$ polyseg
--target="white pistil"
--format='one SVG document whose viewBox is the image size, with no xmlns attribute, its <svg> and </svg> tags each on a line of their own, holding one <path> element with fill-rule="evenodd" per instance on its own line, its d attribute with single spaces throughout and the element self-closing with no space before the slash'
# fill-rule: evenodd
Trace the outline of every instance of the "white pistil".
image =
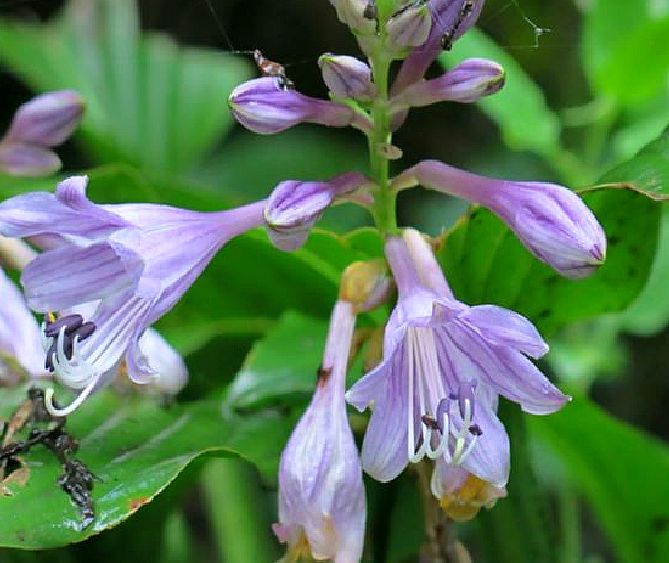
<svg viewBox="0 0 669 563">
<path fill-rule="evenodd" d="M 45 392 L 45 405 L 48 412 L 55 417 L 65 417 L 73 412 L 86 400 L 97 384 L 98 377 L 94 377 L 89 383 L 81 392 L 74 401 L 67 406 L 68 407 L 60 408 L 56 407 L 53 402 L 54 390 L 53 388 L 47 388 Z"/>
</svg>

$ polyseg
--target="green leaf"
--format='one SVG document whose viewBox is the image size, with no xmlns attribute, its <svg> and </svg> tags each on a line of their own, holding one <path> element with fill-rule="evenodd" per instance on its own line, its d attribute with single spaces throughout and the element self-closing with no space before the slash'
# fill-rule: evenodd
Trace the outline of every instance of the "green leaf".
<svg viewBox="0 0 669 563">
<path fill-rule="evenodd" d="M 248 66 L 238 60 L 220 53 L 191 48 L 180 48 L 166 37 L 153 34 L 141 36 L 135 0 L 95 0 L 87 3 L 84 9 L 80 3 L 72 1 L 62 15 L 49 24 L 36 26 L 0 20 L 0 61 L 27 81 L 30 86 L 39 91 L 66 88 L 80 90 L 87 102 L 87 111 L 82 126 L 82 132 L 94 158 L 101 162 L 115 160 L 136 164 L 155 173 L 175 173 L 191 167 L 233 123 L 226 101 L 231 89 L 246 77 Z"/>
<path fill-rule="evenodd" d="M 122 522 L 167 487 L 187 465 L 202 454 L 238 455 L 257 465 L 266 477 L 273 478 L 276 472 L 279 454 L 295 420 L 275 413 L 260 413 L 251 418 L 241 417 L 230 413 L 223 415 L 220 401 L 212 400 L 161 408 L 152 401 L 134 397 L 122 397 L 112 392 L 103 392 L 92 398 L 68 419 L 67 429 L 79 442 L 80 448 L 77 455 L 99 479 L 95 484 L 93 492 L 96 517 L 94 523 L 86 530 L 80 530 L 77 510 L 56 483 L 61 467 L 52 455 L 39 446 L 23 456 L 31 471 L 26 486 L 16 484 L 9 486 L 14 496 L 2 497 L 2 512 L 5 516 L 0 531 L 0 547 L 49 548 L 80 541 Z M 0 414 L 6 417 L 20 404 L 25 391 L 4 392 L 0 398 Z"/>
<path fill-rule="evenodd" d="M 318 367 L 321 361 L 327 330 L 327 322 L 302 316 L 294 312 L 290 311 L 283 315 L 275 327 L 261 340 L 255 344 L 230 389 L 227 399 L 238 409 L 259 408 L 277 402 L 285 404 L 293 400 L 296 393 L 302 400 L 314 391 Z"/>
<path fill-rule="evenodd" d="M 669 30 L 669 15 L 645 0 L 628 0 L 621 2 L 614 0 L 599 0 L 586 12 L 582 49 L 586 72 L 596 93 L 610 96 L 622 105 L 635 106 L 649 101 L 666 89 L 666 75 L 669 64 L 669 50 L 657 47 L 664 44 Z"/>
<path fill-rule="evenodd" d="M 561 411 L 548 417 L 528 417 L 528 426 L 537 439 L 553 448 L 564 463 L 564 467 L 574 484 L 581 489 L 596 513 L 598 519 L 620 556 L 620 561 L 658 563 L 669 560 L 669 490 L 666 477 L 669 472 L 669 450 L 666 445 L 615 419 L 590 402 L 583 400 L 574 400 Z"/>
<path fill-rule="evenodd" d="M 532 256 L 505 225 L 490 212 L 482 208 L 474 209 L 447 234 L 438 256 L 456 296 L 468 304 L 494 303 L 517 311 L 531 319 L 544 334 L 550 334 L 568 323 L 590 318 L 606 312 L 620 311 L 627 307 L 643 288 L 651 267 L 656 247 L 660 212 L 659 205 L 645 193 L 623 187 L 611 187 L 591 190 L 582 194 L 585 202 L 594 212 L 607 234 L 608 246 L 606 262 L 595 274 L 584 280 L 574 281 L 565 279 Z"/>
<path fill-rule="evenodd" d="M 560 124 L 557 117 L 547 105 L 543 93 L 539 87 L 525 72 L 517 61 L 480 30 L 472 29 L 456 42 L 451 52 L 444 52 L 439 59 L 443 65 L 451 68 L 466 58 L 475 57 L 482 57 L 494 60 L 504 67 L 506 79 L 504 88 L 497 94 L 482 99 L 477 103 L 485 113 L 499 125 L 505 143 L 514 150 L 530 150 L 544 156 L 553 154 L 559 147 Z"/>
</svg>

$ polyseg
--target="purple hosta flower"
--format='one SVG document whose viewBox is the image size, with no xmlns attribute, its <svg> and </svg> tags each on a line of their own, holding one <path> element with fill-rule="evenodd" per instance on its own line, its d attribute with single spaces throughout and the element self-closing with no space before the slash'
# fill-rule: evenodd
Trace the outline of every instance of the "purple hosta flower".
<svg viewBox="0 0 669 563">
<path fill-rule="evenodd" d="M 446 463 L 442 459 L 438 459 L 435 464 L 431 481 L 431 489 L 433 494 L 440 502 L 442 508 L 448 517 L 456 521 L 466 521 L 472 519 L 482 507 L 491 508 L 499 498 L 506 496 L 506 490 L 502 487 L 496 486 L 491 483 L 481 479 L 459 467 Z"/>
<path fill-rule="evenodd" d="M 0 170 L 13 175 L 39 175 L 51 173 L 58 169 L 61 164 L 57 155 L 50 149 L 64 142 L 79 124 L 84 110 L 84 101 L 78 93 L 73 91 L 57 91 L 37 96 L 20 107 L 15 114 L 9 129 L 0 142 Z"/>
<path fill-rule="evenodd" d="M 367 64 L 351 56 L 338 56 L 328 53 L 321 56 L 318 61 L 324 81 L 329 90 L 332 97 L 343 99 L 349 98 L 364 102 L 370 102 L 376 93 L 376 88 L 371 79 L 371 69 Z"/>
<path fill-rule="evenodd" d="M 213 213 L 201 213 L 162 205 L 144 204 L 95 205 L 85 197 L 87 177 L 72 177 L 59 184 L 55 194 L 36 192 L 16 196 L 0 204 L 0 234 L 16 237 L 47 237 L 60 240 L 60 245 L 41 254 L 24 269 L 22 280 L 29 305 L 35 310 L 45 312 L 72 309 L 91 302 L 98 302 L 95 313 L 87 320 L 68 322 L 49 332 L 47 344 L 55 374 L 66 386 L 83 391 L 71 406 L 61 410 L 61 414 L 71 412 L 94 390 L 108 381 L 122 356 L 126 354 L 128 374 L 134 382 L 150 382 L 155 375 L 138 342 L 146 329 L 171 308 L 196 279 L 220 247 L 232 237 L 262 224 L 263 201 L 235 209 Z"/>
<path fill-rule="evenodd" d="M 229 98 L 230 107 L 237 121 L 249 130 L 261 134 L 274 134 L 301 123 L 313 123 L 336 127 L 352 126 L 367 132 L 372 128 L 368 117 L 348 106 L 307 96 L 295 90 L 282 87 L 280 81 L 273 77 L 264 77 L 245 82 L 234 89 Z"/>
<path fill-rule="evenodd" d="M 453 42 L 468 30 L 477 20 L 486 0 L 429 0 L 429 6 L 432 17 L 432 24 L 428 38 L 423 44 L 415 49 L 403 63 L 392 88 L 392 95 L 397 94 L 410 85 L 422 79 L 427 69 L 444 48 L 449 49 Z"/>
<path fill-rule="evenodd" d="M 44 366 L 44 353 L 41 342 L 41 332 L 20 291 L 0 268 L 0 385 L 11 385 L 19 382 L 24 374 L 35 377 L 47 375 Z"/>
<path fill-rule="evenodd" d="M 398 302 L 386 326 L 383 361 L 351 388 L 347 395 L 348 401 L 361 411 L 373 403 L 373 411 L 363 444 L 362 456 L 364 469 L 377 480 L 386 481 L 395 478 L 409 462 L 417 462 L 426 456 L 459 467 L 497 487 L 503 487 L 507 483 L 509 467 L 509 442 L 503 426 L 496 415 L 498 393 L 518 403 L 527 413 L 546 414 L 558 410 L 568 398 L 549 382 L 525 355 L 538 359 L 549 349 L 532 324 L 522 316 L 495 306 L 470 307 L 453 299 L 450 290 L 442 295 L 424 281 L 436 278 L 438 266 L 433 258 L 418 257 L 414 263 L 405 242 L 400 238 L 390 238 L 386 244 L 386 255 L 398 288 Z M 416 264 L 430 265 L 433 274 L 421 277 L 416 269 Z"/>
<path fill-rule="evenodd" d="M 403 50 L 410 47 L 417 47 L 425 43 L 429 35 L 432 25 L 432 15 L 426 2 L 418 1 L 412 1 L 402 7 L 389 18 L 386 24 L 387 38 L 389 46 L 394 50 Z"/>
<path fill-rule="evenodd" d="M 481 98 L 498 92 L 504 86 L 504 70 L 500 65 L 492 61 L 485 59 L 472 58 L 464 61 L 454 68 L 435 79 L 427 80 L 421 80 L 409 86 L 391 99 L 392 111 L 396 112 L 411 107 L 425 106 L 444 101 L 467 103 L 475 102 Z"/>
<path fill-rule="evenodd" d="M 394 185 L 399 188 L 415 183 L 463 198 L 486 207 L 496 214 L 507 224 L 534 255 L 565 276 L 571 278 L 582 278 L 592 273 L 603 263 L 606 253 L 606 238 L 601 226 L 591 211 L 575 193 L 565 187 L 549 183 L 508 181 L 488 178 L 460 170 L 437 161 L 424 161 L 404 172 L 394 180 Z"/>
<path fill-rule="evenodd" d="M 335 306 L 330 323 L 330 328 L 316 390 L 309 406 L 293 432 L 281 457 L 279 476 L 279 523 L 273 526 L 279 540 L 288 544 L 287 561 L 294 561 L 301 556 L 332 560 L 338 563 L 354 563 L 360 560 L 363 546 L 365 519 L 365 501 L 361 467 L 356 447 L 347 417 L 344 395 L 347 365 L 355 321 L 353 304 L 340 300 Z"/>
<path fill-rule="evenodd" d="M 370 183 L 366 177 L 356 172 L 348 172 L 335 177 L 328 181 L 314 181 L 310 182 L 296 181 L 283 181 L 274 190 L 268 199 L 264 211 L 265 223 L 270 237 L 275 246 L 285 251 L 295 250 L 304 244 L 312 227 L 326 209 L 337 200 L 345 197 L 352 192 Z"/>
</svg>

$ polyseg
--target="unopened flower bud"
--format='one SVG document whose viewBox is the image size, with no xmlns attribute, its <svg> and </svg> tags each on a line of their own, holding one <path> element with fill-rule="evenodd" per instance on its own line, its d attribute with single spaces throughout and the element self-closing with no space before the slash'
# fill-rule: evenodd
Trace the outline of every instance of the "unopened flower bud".
<svg viewBox="0 0 669 563">
<path fill-rule="evenodd" d="M 582 278 L 594 272 L 604 262 L 606 251 L 606 239 L 603 230 L 595 217 L 579 196 L 567 188 L 554 184 L 535 182 L 520 182 L 492 179 L 466 172 L 437 161 L 424 161 L 407 170 L 392 181 L 397 190 L 414 183 L 463 198 L 488 208 L 501 218 L 535 256 L 552 267 L 564 276 L 575 279 Z"/>
<path fill-rule="evenodd" d="M 432 24 L 432 15 L 426 2 L 415 1 L 410 3 L 391 16 L 386 25 L 388 36 L 389 45 L 394 49 L 399 50 L 422 45 L 428 38 Z"/>
<path fill-rule="evenodd" d="M 412 106 L 417 107 L 430 105 L 437 102 L 448 101 L 467 103 L 476 102 L 482 97 L 496 93 L 503 87 L 505 79 L 503 68 L 495 62 L 486 59 L 472 58 L 464 61 L 456 67 L 438 78 L 429 80 L 422 80 L 411 85 L 392 98 L 393 111 L 396 112 Z"/>
<path fill-rule="evenodd" d="M 382 304 L 388 297 L 392 287 L 392 282 L 383 260 L 353 262 L 342 273 L 340 288 L 340 299 L 351 303 L 357 312 L 363 312 L 371 310 Z"/>
<path fill-rule="evenodd" d="M 353 435 L 348 422 L 344 397 L 346 374 L 355 321 L 355 315 L 351 304 L 339 300 L 333 311 L 318 381 L 311 403 L 295 428 L 281 456 L 279 472 L 279 492 L 278 496 L 279 522 L 272 527 L 279 540 L 289 545 L 285 561 L 296 561 L 302 557 L 346 563 L 355 563 L 361 560 L 364 538 L 366 509 L 361 465 Z"/>
<path fill-rule="evenodd" d="M 3 140 L 0 144 L 0 171 L 15 176 L 34 176 L 47 175 L 53 173 L 61 167 L 61 162 L 58 156 L 50 149 L 40 146 Z"/>
<path fill-rule="evenodd" d="M 371 70 L 367 64 L 351 56 L 337 56 L 330 54 L 325 54 L 320 57 L 318 62 L 322 72 L 323 79 L 331 94 L 336 98 L 351 98 L 360 101 L 370 101 L 377 91 L 371 80 Z"/>
<path fill-rule="evenodd" d="M 303 95 L 295 90 L 282 88 L 279 80 L 273 77 L 264 77 L 245 82 L 234 89 L 228 101 L 236 120 L 249 130 L 261 134 L 274 134 L 301 123 L 313 123 L 336 127 L 353 126 L 367 132 L 371 127 L 369 119 L 348 106 Z"/>
<path fill-rule="evenodd" d="M 369 0 L 329 0 L 336 10 L 338 18 L 351 29 L 354 34 L 359 35 L 365 35 L 374 34 L 376 29 L 378 14 L 375 10 L 376 7 L 374 2 Z"/>
<path fill-rule="evenodd" d="M 324 212 L 338 197 L 342 197 L 367 183 L 367 179 L 362 174 L 355 172 L 348 172 L 335 177 L 328 181 L 303 182 L 294 180 L 281 182 L 274 190 L 268 199 L 264 211 L 265 223 L 270 237 L 275 246 L 285 251 L 291 251 L 297 249 L 305 242 L 311 228 Z"/>
<path fill-rule="evenodd" d="M 67 90 L 47 93 L 36 97 L 24 104 L 17 110 L 10 127 L 5 137 L 5 142 L 21 143 L 46 147 L 52 147 L 63 143 L 72 133 L 79 124 L 85 107 L 84 99 L 76 92 Z"/>
</svg>

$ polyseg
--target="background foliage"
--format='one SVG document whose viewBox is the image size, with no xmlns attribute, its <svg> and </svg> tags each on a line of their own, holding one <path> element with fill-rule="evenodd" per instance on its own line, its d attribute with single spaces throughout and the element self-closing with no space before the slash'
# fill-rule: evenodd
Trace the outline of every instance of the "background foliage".
<svg viewBox="0 0 669 563">
<path fill-rule="evenodd" d="M 504 63 L 507 87 L 477 106 L 444 105 L 415 111 L 397 139 L 406 164 L 431 157 L 489 175 L 558 181 L 580 189 L 604 226 L 609 240 L 608 262 L 592 279 L 568 283 L 531 258 L 499 221 L 480 208 L 454 220 L 464 210 L 460 203 L 420 191 L 402 195 L 401 220 L 441 236 L 440 259 L 458 298 L 470 303 L 488 302 L 509 306 L 530 317 L 549 338 L 552 350 L 545 367 L 575 399 L 557 416 L 527 419 L 507 404 L 503 410 L 514 448 L 509 497 L 457 531 L 477 562 L 669 561 L 669 421 L 665 404 L 669 396 L 666 373 L 669 312 L 669 217 L 661 204 L 669 187 L 668 2 L 645 0 L 610 0 L 562 2 L 488 0 L 478 27 L 441 58 L 446 67 L 468 56 L 486 56 Z M 95 488 L 97 520 L 89 530 L 78 530 L 75 510 L 55 485 L 57 464 L 38 449 L 29 456 L 30 477 L 26 485 L 8 485 L 15 496 L 0 497 L 0 546 L 47 551 L 0 550 L 1 561 L 79 562 L 99 555 L 131 561 L 272 561 L 281 553 L 269 530 L 275 515 L 276 470 L 282 445 L 310 395 L 340 271 L 352 260 L 381 255 L 381 244 L 374 232 L 363 228 L 366 218 L 346 205 L 331 211 L 303 249 L 293 254 L 276 253 L 260 231 L 229 243 L 175 310 L 158 327 L 187 357 L 192 379 L 175 404 L 161 407 L 151 400 L 109 392 L 96 397 L 67 423 L 81 443 L 81 457 L 102 481 Z M 222 50 L 260 48 L 270 57 L 288 64 L 289 74 L 303 92 L 325 96 L 315 61 L 321 52 L 356 53 L 354 41 L 335 18 L 329 2 L 212 0 L 215 16 L 204 1 L 116 0 L 0 1 L 0 125 L 6 125 L 14 108 L 34 92 L 64 87 L 80 89 L 88 104 L 82 131 L 62 152 L 67 170 L 87 170 L 95 201 L 153 201 L 214 210 L 259 198 L 284 178 L 324 178 L 346 169 L 366 170 L 364 139 L 352 132 L 302 127 L 274 137 L 257 137 L 234 127 L 225 102 L 231 87 L 255 73 L 247 56 L 225 54 Z M 368 482 L 368 561 L 389 562 L 414 561 L 423 536 L 421 504 L 412 474 L 386 485 Z M 31 189 L 51 189 L 55 179 L 18 181 L 0 176 L 0 197 Z M 7 417 L 24 391 L 1 391 L 0 414 Z M 382 325 L 383 311 L 364 317 L 364 326 Z M 361 357 L 350 369 L 351 381 L 361 376 Z"/>
</svg>

